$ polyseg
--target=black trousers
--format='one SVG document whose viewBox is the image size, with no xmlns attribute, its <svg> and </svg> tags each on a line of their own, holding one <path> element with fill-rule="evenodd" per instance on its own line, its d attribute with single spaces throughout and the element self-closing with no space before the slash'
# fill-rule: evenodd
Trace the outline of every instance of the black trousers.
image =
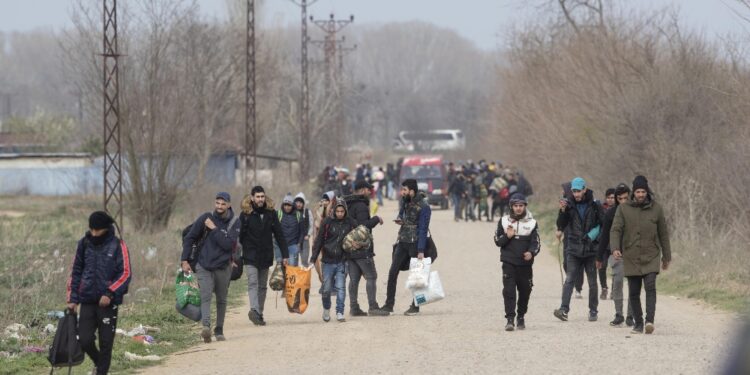
<svg viewBox="0 0 750 375">
<path fill-rule="evenodd" d="M 645 286 L 646 298 L 646 322 L 654 322 L 656 303 L 656 281 L 657 273 L 650 273 L 642 276 L 627 276 L 629 291 L 629 300 L 633 309 L 633 315 L 634 319 L 637 324 L 643 324 L 643 312 L 640 297 L 642 286 Z"/>
<path fill-rule="evenodd" d="M 608 289 L 607 278 L 607 260 L 603 261 L 603 266 L 602 268 L 598 270 L 599 281 L 602 288 L 604 289 Z"/>
<path fill-rule="evenodd" d="M 386 296 L 385 306 L 393 307 L 395 303 L 395 296 L 397 285 L 398 276 L 400 271 L 400 267 L 405 261 L 408 262 L 410 258 L 417 257 L 417 248 L 416 243 L 407 243 L 399 242 L 393 257 L 391 266 L 389 270 L 388 276 Z M 413 299 L 411 304 L 414 305 Z"/>
<path fill-rule="evenodd" d="M 522 318 L 528 310 L 528 304 L 533 285 L 533 272 L 531 266 L 518 266 L 508 263 L 502 263 L 503 279 L 503 297 L 505 309 L 505 317 L 512 320 L 516 315 L 516 304 L 517 306 L 517 315 Z M 516 292 L 518 290 L 518 299 Z"/>
<path fill-rule="evenodd" d="M 582 290 L 584 278 L 584 268 L 579 268 L 578 271 L 575 282 L 575 290 L 579 292 L 579 294 Z M 566 254 L 564 254 L 563 257 L 563 269 L 567 275 L 568 265 L 568 258 Z"/>
<path fill-rule="evenodd" d="M 115 335 L 118 311 L 117 305 L 112 305 L 103 308 L 95 304 L 81 304 L 80 308 L 78 324 L 79 336 L 79 341 L 83 350 L 87 353 L 96 366 L 96 374 L 107 374 L 110 366 L 113 346 Z M 95 334 L 98 330 L 99 348 L 97 349 L 95 342 L 96 337 Z"/>
</svg>

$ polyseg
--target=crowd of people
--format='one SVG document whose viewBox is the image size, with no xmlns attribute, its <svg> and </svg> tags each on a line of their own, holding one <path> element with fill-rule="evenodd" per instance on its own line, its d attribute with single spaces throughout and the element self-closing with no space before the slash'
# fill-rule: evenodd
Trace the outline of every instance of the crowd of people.
<svg viewBox="0 0 750 375">
<path fill-rule="evenodd" d="M 200 306 L 194 312 L 177 311 L 202 325 L 200 336 L 206 342 L 225 340 L 224 325 L 229 284 L 234 275 L 245 274 L 249 303 L 248 319 L 256 326 L 266 325 L 263 313 L 269 281 L 269 271 L 275 262 L 284 266 L 314 265 L 319 272 L 323 310 L 322 321 L 330 322 L 332 309 L 337 321 L 344 322 L 348 289 L 350 316 L 389 316 L 394 312 L 397 281 L 400 271 L 408 270 L 410 258 L 437 257 L 428 231 L 432 213 L 426 194 L 415 179 L 398 180 L 397 166 L 390 165 L 385 169 L 362 165 L 357 167 L 353 183 L 346 169 L 330 167 L 322 174 L 324 191 L 312 208 L 303 193 L 286 195 L 277 208 L 262 186 L 256 186 L 241 200 L 239 212 L 235 212 L 230 194 L 221 191 L 214 196 L 212 211 L 199 216 L 184 232 L 181 268 L 185 275 L 196 274 L 200 291 Z M 597 321 L 599 300 L 607 296 L 607 265 L 613 269 L 612 294 L 616 314 L 610 326 L 630 325 L 633 333 L 651 333 L 655 330 L 656 280 L 659 271 L 668 269 L 671 255 L 664 211 L 655 198 L 645 177 L 637 176 L 630 187 L 623 183 L 606 191 L 603 203 L 597 200 L 584 179 L 577 177 L 563 184 L 557 220 L 557 238 L 563 242 L 565 277 L 560 306 L 552 315 L 563 321 L 569 320 L 570 302 L 575 289 L 580 296 L 584 272 L 589 285 L 588 321 Z M 500 251 L 506 330 L 524 329 L 533 283 L 533 262 L 540 252 L 539 225 L 527 208 L 532 189 L 520 170 L 503 167 L 499 162 L 447 164 L 448 193 L 452 201 L 455 220 L 493 219 L 497 210 L 500 217 L 493 238 Z M 127 291 L 131 276 L 129 254 L 124 242 L 115 236 L 114 220 L 104 212 L 94 212 L 89 219 L 89 230 L 78 244 L 68 288 L 67 305 L 71 311 L 79 310 L 80 343 L 96 366 L 96 373 L 107 373 L 111 357 L 118 307 Z M 356 242 L 345 252 L 344 238 L 361 225 L 370 233 L 385 221 L 376 214 L 377 200 L 395 195 L 395 183 L 399 185 L 398 231 L 388 275 L 385 302 L 378 304 L 374 241 Z M 364 277 L 368 309 L 359 304 L 359 283 Z M 626 278 L 629 286 L 627 310 L 623 305 L 623 285 Z M 420 314 L 413 300 L 404 314 L 410 316 Z M 644 288 L 646 293 L 645 318 L 639 296 Z M 211 318 L 211 302 L 216 299 L 216 319 Z M 598 294 L 597 278 L 603 283 L 602 295 Z M 93 344 L 97 330 L 99 334 L 99 349 Z"/>
</svg>

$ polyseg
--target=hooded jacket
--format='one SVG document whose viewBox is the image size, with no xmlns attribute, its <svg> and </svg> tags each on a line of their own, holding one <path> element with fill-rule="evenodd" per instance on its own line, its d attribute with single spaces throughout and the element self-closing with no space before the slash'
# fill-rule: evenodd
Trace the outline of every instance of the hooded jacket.
<svg viewBox="0 0 750 375">
<path fill-rule="evenodd" d="M 322 262 L 330 264 L 340 263 L 345 260 L 345 254 L 343 248 L 343 240 L 348 233 L 357 226 L 356 221 L 348 215 L 346 203 L 341 199 L 335 206 L 333 216 L 325 218 L 321 225 L 319 233 L 314 242 L 310 262 L 314 264 L 322 252 Z M 340 219 L 335 218 L 335 208 L 340 206 L 345 208 L 345 217 Z"/>
<path fill-rule="evenodd" d="M 303 209 L 300 213 L 302 217 L 303 221 L 302 226 L 303 224 L 303 231 L 302 229 L 303 236 L 312 236 L 313 232 L 313 220 L 314 220 L 312 212 L 307 206 L 307 201 L 304 193 L 300 192 L 296 197 L 295 195 L 295 200 L 301 200 L 304 205 Z"/>
<path fill-rule="evenodd" d="M 181 258 L 182 262 L 188 260 L 193 243 L 197 241 L 206 233 L 197 263 L 203 268 L 210 271 L 211 270 L 221 269 L 229 265 L 231 260 L 234 247 L 240 232 L 239 223 L 238 219 L 233 221 L 231 229 L 229 225 L 235 214 L 230 206 L 223 218 L 219 216 L 214 212 L 201 215 L 193 224 L 190 230 L 183 239 L 183 250 Z M 217 227 L 212 230 L 208 230 L 203 222 L 209 217 Z"/>
<path fill-rule="evenodd" d="M 118 305 L 122 303 L 124 294 L 127 294 L 129 283 L 131 279 L 131 271 L 128 248 L 125 243 L 114 235 L 114 227 L 110 225 L 108 230 L 102 237 L 93 237 L 89 231 L 78 243 L 71 273 L 67 286 L 67 303 L 86 304 L 96 304 L 105 295 L 110 298 L 113 305 Z"/>
<path fill-rule="evenodd" d="M 529 266 L 533 265 L 534 260 L 540 251 L 540 241 L 538 231 L 538 225 L 530 212 L 526 209 L 526 215 L 520 220 L 514 220 L 508 214 L 504 215 L 498 223 L 494 239 L 497 246 L 501 248 L 501 262 L 519 266 Z M 511 226 L 515 229 L 515 237 L 509 238 L 506 234 L 504 229 Z M 523 255 L 527 251 L 532 253 L 532 259 L 528 261 L 524 260 Z"/>
<path fill-rule="evenodd" d="M 356 226 L 363 225 L 367 227 L 370 231 L 379 224 L 380 220 L 378 216 L 370 217 L 370 201 L 369 197 L 362 195 L 351 195 L 344 198 L 348 208 L 348 216 L 352 218 L 356 223 Z M 349 259 L 365 259 L 374 256 L 374 243 L 369 248 L 347 254 Z"/>
<path fill-rule="evenodd" d="M 599 203 L 593 199 L 593 190 L 587 190 L 581 202 L 577 202 L 573 199 L 568 199 L 568 205 L 564 211 L 558 211 L 557 225 L 558 229 L 565 231 L 566 238 L 565 249 L 565 253 L 578 257 L 585 257 L 596 256 L 597 251 L 596 242 L 599 236 L 603 215 L 601 207 Z M 583 215 L 579 214 L 583 211 Z"/>
<path fill-rule="evenodd" d="M 667 262 L 671 261 L 671 249 L 668 230 L 662 206 L 652 199 L 650 192 L 646 201 L 643 205 L 637 204 L 631 194 L 631 201 L 618 207 L 615 213 L 610 235 L 610 249 L 621 249 L 623 257 L 624 276 L 640 276 L 652 273 L 660 273 L 660 259 Z"/>
<path fill-rule="evenodd" d="M 282 232 L 286 241 L 289 246 L 295 245 L 299 245 L 304 236 L 303 232 L 304 228 L 303 224 L 302 215 L 294 207 L 293 197 L 290 194 L 284 197 L 282 205 L 278 212 L 279 220 L 281 224 Z M 291 212 L 287 213 L 282 206 L 285 205 L 288 204 L 292 206 Z"/>
<path fill-rule="evenodd" d="M 281 226 L 279 221 L 271 199 L 267 198 L 264 206 L 257 208 L 252 205 L 252 198 L 248 195 L 242 201 L 242 212 L 239 219 L 240 225 L 239 241 L 242 246 L 243 250 L 242 258 L 245 265 L 251 265 L 261 269 L 266 269 L 272 266 L 274 259 L 273 240 L 275 239 L 282 254 L 282 258 L 287 259 L 289 256 L 287 243 L 281 231 Z"/>
</svg>

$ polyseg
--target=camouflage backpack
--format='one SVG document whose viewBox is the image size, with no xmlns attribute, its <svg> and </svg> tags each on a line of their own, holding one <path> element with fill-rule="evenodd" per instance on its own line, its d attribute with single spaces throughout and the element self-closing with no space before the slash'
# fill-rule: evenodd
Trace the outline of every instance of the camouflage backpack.
<svg viewBox="0 0 750 375">
<path fill-rule="evenodd" d="M 350 253 L 364 250 L 368 249 L 371 245 L 372 241 L 372 235 L 369 229 L 363 225 L 360 225 L 348 233 L 345 237 L 343 241 L 343 246 L 344 251 Z M 353 245 L 355 241 L 365 245 L 356 250 Z"/>
</svg>

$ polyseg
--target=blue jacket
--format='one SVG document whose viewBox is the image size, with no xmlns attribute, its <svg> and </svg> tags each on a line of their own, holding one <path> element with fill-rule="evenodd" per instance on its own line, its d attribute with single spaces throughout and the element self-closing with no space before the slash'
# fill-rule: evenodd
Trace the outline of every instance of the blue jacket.
<svg viewBox="0 0 750 375">
<path fill-rule="evenodd" d="M 240 224 L 239 220 L 235 220 L 231 228 L 228 227 L 234 216 L 233 210 L 229 207 L 227 216 L 224 219 L 216 215 L 215 212 L 203 214 L 196 220 L 183 240 L 183 250 L 181 260 L 186 261 L 190 254 L 191 248 L 194 242 L 199 240 L 206 230 L 207 231 L 205 239 L 202 246 L 198 260 L 198 264 L 203 268 L 210 271 L 218 269 L 222 269 L 230 264 L 240 230 Z M 213 230 L 208 231 L 204 223 L 206 218 L 210 218 L 217 227 Z"/>
<path fill-rule="evenodd" d="M 85 304 L 91 304 L 98 303 L 102 296 L 106 295 L 111 298 L 113 305 L 118 305 L 122 303 L 123 297 L 127 292 L 131 276 L 131 270 L 128 249 L 125 243 L 114 235 L 114 228 L 111 226 L 103 237 L 92 237 L 89 231 L 78 243 L 71 274 L 67 287 L 67 297 L 68 303 Z"/>
</svg>

